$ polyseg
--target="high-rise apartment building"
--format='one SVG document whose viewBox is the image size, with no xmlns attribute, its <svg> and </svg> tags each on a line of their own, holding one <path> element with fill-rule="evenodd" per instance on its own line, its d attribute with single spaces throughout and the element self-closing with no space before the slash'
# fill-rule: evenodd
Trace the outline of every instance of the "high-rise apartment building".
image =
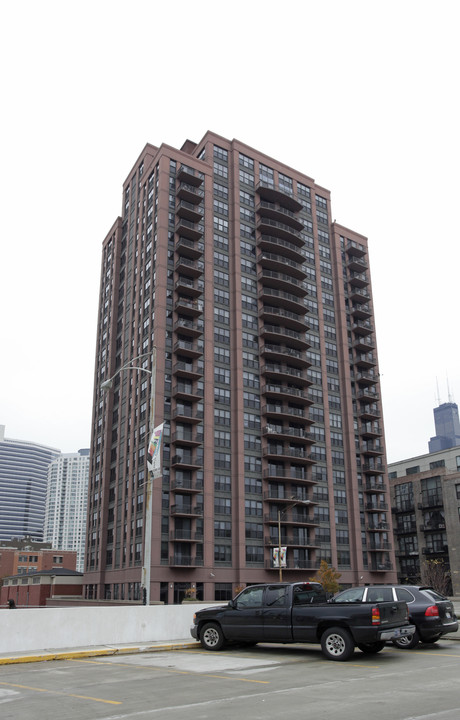
<svg viewBox="0 0 460 720">
<path fill-rule="evenodd" d="M 28 536 L 34 541 L 43 541 L 43 527 L 44 521 L 48 466 L 61 451 L 33 442 L 5 438 L 5 426 L 0 424 L 0 540 L 9 540 Z"/>
<path fill-rule="evenodd" d="M 86 536 L 87 504 L 89 469 L 89 449 L 84 449 L 72 454 L 62 454 L 51 463 L 48 469 L 48 477 L 44 529 L 44 540 L 50 542 L 53 549 L 66 550 L 75 550 L 77 554 L 76 570 L 82 572 L 84 568 L 84 552 Z"/>
<path fill-rule="evenodd" d="M 311 579 L 323 558 L 342 573 L 341 584 L 396 581 L 391 522 L 367 238 L 332 221 L 330 193 L 307 176 L 247 146 L 208 132 L 198 144 L 187 140 L 181 149 L 147 144 L 123 185 L 122 216 L 115 221 L 103 244 L 96 361 L 86 557 L 85 594 L 87 598 L 140 599 L 149 423 L 150 377 L 145 371 L 121 370 L 128 363 L 155 371 L 155 426 L 164 421 L 161 477 L 154 481 L 152 533 L 151 598 L 178 602 L 187 587 L 204 599 L 229 599 L 239 585 L 279 579 L 278 557 L 281 551 L 284 580 Z M 100 384 L 113 377 L 113 391 L 104 395 Z M 156 347 L 156 365 L 153 369 L 149 354 Z"/>
</svg>

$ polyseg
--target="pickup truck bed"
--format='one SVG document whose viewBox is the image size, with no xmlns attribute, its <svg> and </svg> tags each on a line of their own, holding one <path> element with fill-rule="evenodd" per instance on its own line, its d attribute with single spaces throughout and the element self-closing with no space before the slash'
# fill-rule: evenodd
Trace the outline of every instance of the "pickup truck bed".
<svg viewBox="0 0 460 720">
<path fill-rule="evenodd" d="M 380 652 L 386 642 L 413 632 L 413 627 L 409 625 L 407 605 L 403 602 L 359 603 L 328 603 L 320 585 L 316 583 L 278 583 L 248 587 L 227 605 L 200 610 L 195 615 L 191 633 L 207 650 L 218 650 L 227 642 L 254 644 L 259 642 L 276 643 L 321 643 L 323 655 L 332 660 L 346 660 L 352 655 L 356 645 L 364 652 L 371 653 Z"/>
</svg>

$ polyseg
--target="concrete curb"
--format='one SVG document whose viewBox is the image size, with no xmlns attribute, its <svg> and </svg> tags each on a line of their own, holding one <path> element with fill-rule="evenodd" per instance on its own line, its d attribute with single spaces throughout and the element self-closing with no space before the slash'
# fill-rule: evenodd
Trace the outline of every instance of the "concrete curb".
<svg viewBox="0 0 460 720">
<path fill-rule="evenodd" d="M 45 650 L 15 655 L 0 657 L 0 665 L 16 664 L 60 660 L 79 659 L 91 657 L 96 657 L 135 654 L 169 651 L 194 648 L 200 646 L 194 641 L 186 641 L 182 642 L 148 644 L 140 646 L 136 645 L 132 646 L 114 647 L 99 648 L 76 650 L 48 651 Z"/>
</svg>

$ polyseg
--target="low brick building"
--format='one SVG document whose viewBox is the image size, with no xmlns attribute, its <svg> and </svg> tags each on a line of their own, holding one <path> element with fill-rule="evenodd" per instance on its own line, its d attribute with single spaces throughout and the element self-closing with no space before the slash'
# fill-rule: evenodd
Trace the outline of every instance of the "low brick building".
<svg viewBox="0 0 460 720">
<path fill-rule="evenodd" d="M 50 569 L 25 575 L 22 574 L 4 577 L 0 595 L 0 604 L 2 608 L 7 607 L 12 599 L 17 608 L 46 606 L 48 599 L 59 597 L 81 597 L 83 578 L 83 574 L 73 569 L 61 568 Z"/>
<path fill-rule="evenodd" d="M 34 542 L 29 537 L 24 538 L 14 538 L 10 541 L 0 541 L 0 582 L 3 577 L 13 575 L 24 575 L 36 572 L 52 570 L 54 568 L 67 568 L 76 571 L 77 551 L 54 550 L 49 543 Z"/>
</svg>

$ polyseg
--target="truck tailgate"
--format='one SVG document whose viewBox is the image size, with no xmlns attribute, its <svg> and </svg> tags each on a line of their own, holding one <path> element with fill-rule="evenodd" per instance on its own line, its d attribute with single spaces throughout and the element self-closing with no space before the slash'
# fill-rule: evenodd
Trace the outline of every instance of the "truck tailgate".
<svg viewBox="0 0 460 720">
<path fill-rule="evenodd" d="M 408 613 L 407 604 L 402 601 L 386 601 L 388 602 L 369 603 L 370 605 L 378 607 L 380 614 L 380 625 L 390 627 L 404 624 L 404 622 L 408 620 Z"/>
</svg>

